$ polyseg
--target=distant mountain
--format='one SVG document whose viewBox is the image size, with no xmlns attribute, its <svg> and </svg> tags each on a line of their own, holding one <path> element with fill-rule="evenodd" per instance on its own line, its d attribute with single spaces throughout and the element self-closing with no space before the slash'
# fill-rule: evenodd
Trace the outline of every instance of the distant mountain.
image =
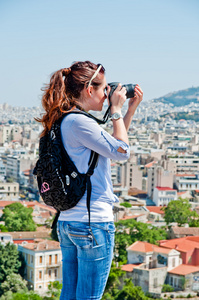
<svg viewBox="0 0 199 300">
<path fill-rule="evenodd" d="M 170 103 L 171 103 L 175 106 L 184 106 L 189 104 L 192 102 L 197 103 L 195 102 L 199 102 L 199 87 L 192 87 L 187 89 L 178 91 L 176 92 L 170 93 L 162 97 L 154 99 L 155 102 Z"/>
</svg>

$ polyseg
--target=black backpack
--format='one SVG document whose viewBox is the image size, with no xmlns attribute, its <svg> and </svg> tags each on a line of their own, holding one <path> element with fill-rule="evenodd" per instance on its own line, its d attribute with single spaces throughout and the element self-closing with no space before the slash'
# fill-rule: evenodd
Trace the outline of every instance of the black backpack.
<svg viewBox="0 0 199 300">
<path fill-rule="evenodd" d="M 38 184 L 39 192 L 45 204 L 54 207 L 57 211 L 52 227 L 53 228 L 56 223 L 59 216 L 60 212 L 71 208 L 75 206 L 83 196 L 87 188 L 87 206 L 89 217 L 89 228 L 90 226 L 90 210 L 91 184 L 90 177 L 93 173 L 98 161 L 99 154 L 93 151 L 91 151 L 88 170 L 86 174 L 79 173 L 79 172 L 67 153 L 62 142 L 60 126 L 63 119 L 64 118 L 71 113 L 80 114 L 80 113 L 92 118 L 92 116 L 85 112 L 81 111 L 72 111 L 62 115 L 62 117 L 54 123 L 48 134 L 40 138 L 39 149 L 39 158 L 34 169 L 33 174 L 36 175 Z"/>
</svg>

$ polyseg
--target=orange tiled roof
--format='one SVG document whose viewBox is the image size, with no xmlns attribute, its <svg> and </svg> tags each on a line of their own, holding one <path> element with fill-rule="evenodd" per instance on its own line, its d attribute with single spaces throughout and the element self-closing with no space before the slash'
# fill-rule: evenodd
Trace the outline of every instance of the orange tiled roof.
<svg viewBox="0 0 199 300">
<path fill-rule="evenodd" d="M 0 208 L 3 207 L 3 208 L 8 205 L 15 203 L 20 203 L 28 207 L 30 207 L 39 206 L 39 207 L 48 211 L 50 211 L 54 213 L 56 213 L 56 210 L 52 207 L 49 206 L 45 204 L 40 203 L 36 201 L 8 201 L 0 200 Z"/>
<path fill-rule="evenodd" d="M 12 201 L 0 200 L 0 207 L 4 207 L 3 208 L 6 206 L 11 204 L 21 202 L 19 201 Z"/>
<path fill-rule="evenodd" d="M 165 191 L 169 190 L 176 191 L 176 190 L 169 187 L 162 187 L 156 186 L 155 188 L 161 191 Z"/>
<path fill-rule="evenodd" d="M 60 243 L 56 241 L 45 240 L 41 239 L 36 239 L 34 243 L 31 243 L 23 245 L 23 247 L 34 251 L 38 251 L 53 250 L 60 249 Z"/>
<path fill-rule="evenodd" d="M 128 272 L 132 272 L 135 266 L 136 267 L 140 265 L 141 264 L 125 264 L 127 265 L 123 265 L 121 268 L 121 270 Z"/>
<path fill-rule="evenodd" d="M 155 252 L 169 254 L 172 249 L 169 249 L 157 246 L 153 244 L 151 244 L 147 242 L 136 241 L 136 242 L 132 244 L 132 245 L 127 248 L 127 250 L 131 250 L 132 251 L 148 253 L 149 252 Z"/>
<path fill-rule="evenodd" d="M 182 264 L 173 269 L 169 271 L 170 274 L 183 275 L 185 275 L 190 274 L 195 272 L 199 272 L 199 267 L 195 266 L 188 265 Z"/>
<path fill-rule="evenodd" d="M 153 161 L 145 165 L 146 168 L 149 168 L 153 166 L 153 164 L 157 163 L 157 161 Z"/>
<path fill-rule="evenodd" d="M 159 213 L 157 214 L 162 214 L 163 216 L 164 212 L 165 211 L 161 210 L 163 208 L 160 206 L 146 206 L 146 207 L 150 212 Z"/>
<path fill-rule="evenodd" d="M 197 239 L 198 237 L 198 242 L 199 240 L 199 231 L 199 227 L 181 227 L 175 226 L 177 227 L 172 227 L 172 230 L 174 234 L 180 234 L 191 235 L 198 236 Z M 197 241 L 196 239 L 195 241 Z"/>
<path fill-rule="evenodd" d="M 168 248 L 171 249 L 176 249 L 177 251 L 186 252 L 187 252 L 196 248 L 199 248 L 199 241 L 196 240 L 198 239 L 193 240 L 189 238 L 191 237 L 185 237 L 181 238 L 173 239 L 166 241 L 159 241 L 159 245 L 162 247 Z M 193 238 L 192 236 L 191 238 Z"/>
</svg>

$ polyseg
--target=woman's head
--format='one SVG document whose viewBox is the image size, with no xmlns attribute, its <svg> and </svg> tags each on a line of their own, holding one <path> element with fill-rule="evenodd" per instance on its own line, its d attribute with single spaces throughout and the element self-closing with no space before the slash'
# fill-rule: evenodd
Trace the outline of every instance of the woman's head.
<svg viewBox="0 0 199 300">
<path fill-rule="evenodd" d="M 43 89 L 44 93 L 42 99 L 42 105 L 46 112 L 41 119 L 36 119 L 37 121 L 42 123 L 44 127 L 44 131 L 43 134 L 46 134 L 50 129 L 53 123 L 65 112 L 66 112 L 75 106 L 81 109 L 82 108 L 88 107 L 88 105 L 84 106 L 91 94 L 98 90 L 104 84 L 105 80 L 104 76 L 105 70 L 103 66 L 97 65 L 89 61 L 83 62 L 75 62 L 68 68 L 61 69 L 56 72 L 51 76 L 50 83 Z"/>
</svg>

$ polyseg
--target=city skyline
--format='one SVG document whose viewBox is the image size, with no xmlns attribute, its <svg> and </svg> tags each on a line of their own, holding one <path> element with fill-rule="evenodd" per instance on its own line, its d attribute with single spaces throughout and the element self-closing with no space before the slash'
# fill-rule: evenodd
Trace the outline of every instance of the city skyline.
<svg viewBox="0 0 199 300">
<path fill-rule="evenodd" d="M 90 60 L 96 63 L 101 62 L 106 67 L 107 82 L 118 81 L 125 83 L 139 83 L 144 91 L 144 100 L 149 100 L 163 96 L 171 92 L 185 89 L 194 86 L 199 86 L 199 61 L 198 57 L 199 49 L 199 22 L 198 18 L 199 4 L 196 0 L 187 1 L 171 0 L 165 2 L 154 0 L 149 2 L 145 0 L 137 1 L 124 0 L 121 4 L 119 0 L 113 1 L 102 1 L 92 2 L 88 0 L 81 2 L 77 0 L 72 2 L 60 0 L 56 3 L 50 0 L 28 2 L 21 0 L 17 2 L 11 1 L 7 2 L 3 0 L 0 4 L 0 14 L 2 31 L 1 36 L 2 45 L 0 49 L 1 69 L 0 77 L 1 85 L 1 92 L 0 103 L 7 103 L 13 106 L 40 106 L 41 89 L 49 80 L 50 74 L 63 67 L 69 67 L 74 60 Z"/>
</svg>

